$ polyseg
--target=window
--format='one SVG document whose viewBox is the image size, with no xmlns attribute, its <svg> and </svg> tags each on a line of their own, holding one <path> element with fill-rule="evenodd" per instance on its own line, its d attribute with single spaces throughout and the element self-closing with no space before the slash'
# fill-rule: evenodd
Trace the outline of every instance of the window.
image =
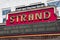
<svg viewBox="0 0 60 40">
<path fill-rule="evenodd" d="M 54 5 L 57 7 L 60 7 L 60 1 L 57 1 L 53 2 L 47 3 L 49 6 Z"/>
<path fill-rule="evenodd" d="M 27 9 L 31 9 L 31 6 L 27 6 Z"/>
<path fill-rule="evenodd" d="M 26 7 L 18 7 L 14 10 L 19 11 L 26 10 Z"/>
<path fill-rule="evenodd" d="M 37 4 L 37 8 L 44 7 L 46 5 L 43 3 L 39 4 Z"/>
<path fill-rule="evenodd" d="M 27 8 L 26 7 L 22 7 L 22 10 L 26 10 Z"/>
<path fill-rule="evenodd" d="M 11 9 L 3 9 L 2 11 L 2 15 L 6 15 L 6 14 L 11 12 Z"/>
<path fill-rule="evenodd" d="M 31 9 L 36 8 L 37 8 L 36 5 L 32 5 L 31 8 Z"/>
<path fill-rule="evenodd" d="M 6 22 L 6 18 L 4 18 L 3 21 L 4 24 Z"/>
<path fill-rule="evenodd" d="M 17 8 L 14 10 L 19 11 L 23 10 L 20 8 L 21 9 Z"/>
</svg>

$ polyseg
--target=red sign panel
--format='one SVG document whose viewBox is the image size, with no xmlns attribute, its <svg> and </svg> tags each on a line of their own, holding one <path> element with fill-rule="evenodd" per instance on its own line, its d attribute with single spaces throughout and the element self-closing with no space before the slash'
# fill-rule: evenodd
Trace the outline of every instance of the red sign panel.
<svg viewBox="0 0 60 40">
<path fill-rule="evenodd" d="M 17 25 L 20 24 L 18 25 L 25 24 L 31 24 L 41 22 L 51 22 L 56 20 L 57 18 L 54 12 L 54 8 L 53 7 L 51 8 L 39 9 L 30 11 L 20 12 L 16 13 L 8 14 L 8 18 L 6 22 L 7 27 L 8 26 L 13 25 Z"/>
</svg>

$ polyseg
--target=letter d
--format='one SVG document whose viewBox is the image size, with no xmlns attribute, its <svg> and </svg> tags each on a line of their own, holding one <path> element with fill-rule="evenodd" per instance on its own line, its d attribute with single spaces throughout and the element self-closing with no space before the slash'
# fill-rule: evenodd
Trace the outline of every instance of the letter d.
<svg viewBox="0 0 60 40">
<path fill-rule="evenodd" d="M 44 11 L 44 19 L 46 19 L 50 18 L 51 15 L 50 12 L 46 11 L 45 13 Z M 47 15 L 47 16 L 46 17 L 46 15 Z"/>
</svg>

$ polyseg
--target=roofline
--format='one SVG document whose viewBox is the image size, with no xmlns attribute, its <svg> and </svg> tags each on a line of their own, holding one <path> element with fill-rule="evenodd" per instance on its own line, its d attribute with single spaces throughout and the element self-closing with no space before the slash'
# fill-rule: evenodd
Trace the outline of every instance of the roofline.
<svg viewBox="0 0 60 40">
<path fill-rule="evenodd" d="M 56 7 L 54 6 L 46 6 L 38 8 L 37 8 L 25 10 L 19 11 L 14 11 L 7 14 L 12 14 L 13 12 L 13 14 L 21 12 L 25 12 L 30 11 L 42 9 L 51 8 L 53 7 L 55 11 L 53 12 L 56 13 Z"/>
</svg>

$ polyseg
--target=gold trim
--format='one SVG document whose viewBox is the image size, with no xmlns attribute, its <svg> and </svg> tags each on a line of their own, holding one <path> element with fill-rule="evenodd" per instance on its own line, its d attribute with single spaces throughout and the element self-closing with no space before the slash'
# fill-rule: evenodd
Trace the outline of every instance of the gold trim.
<svg viewBox="0 0 60 40">
<path fill-rule="evenodd" d="M 19 38 L 28 37 L 32 37 L 39 36 L 37 37 L 46 36 L 60 36 L 60 32 L 59 34 L 38 34 L 28 35 L 24 35 L 12 36 L 0 36 L 0 38 Z"/>
</svg>

